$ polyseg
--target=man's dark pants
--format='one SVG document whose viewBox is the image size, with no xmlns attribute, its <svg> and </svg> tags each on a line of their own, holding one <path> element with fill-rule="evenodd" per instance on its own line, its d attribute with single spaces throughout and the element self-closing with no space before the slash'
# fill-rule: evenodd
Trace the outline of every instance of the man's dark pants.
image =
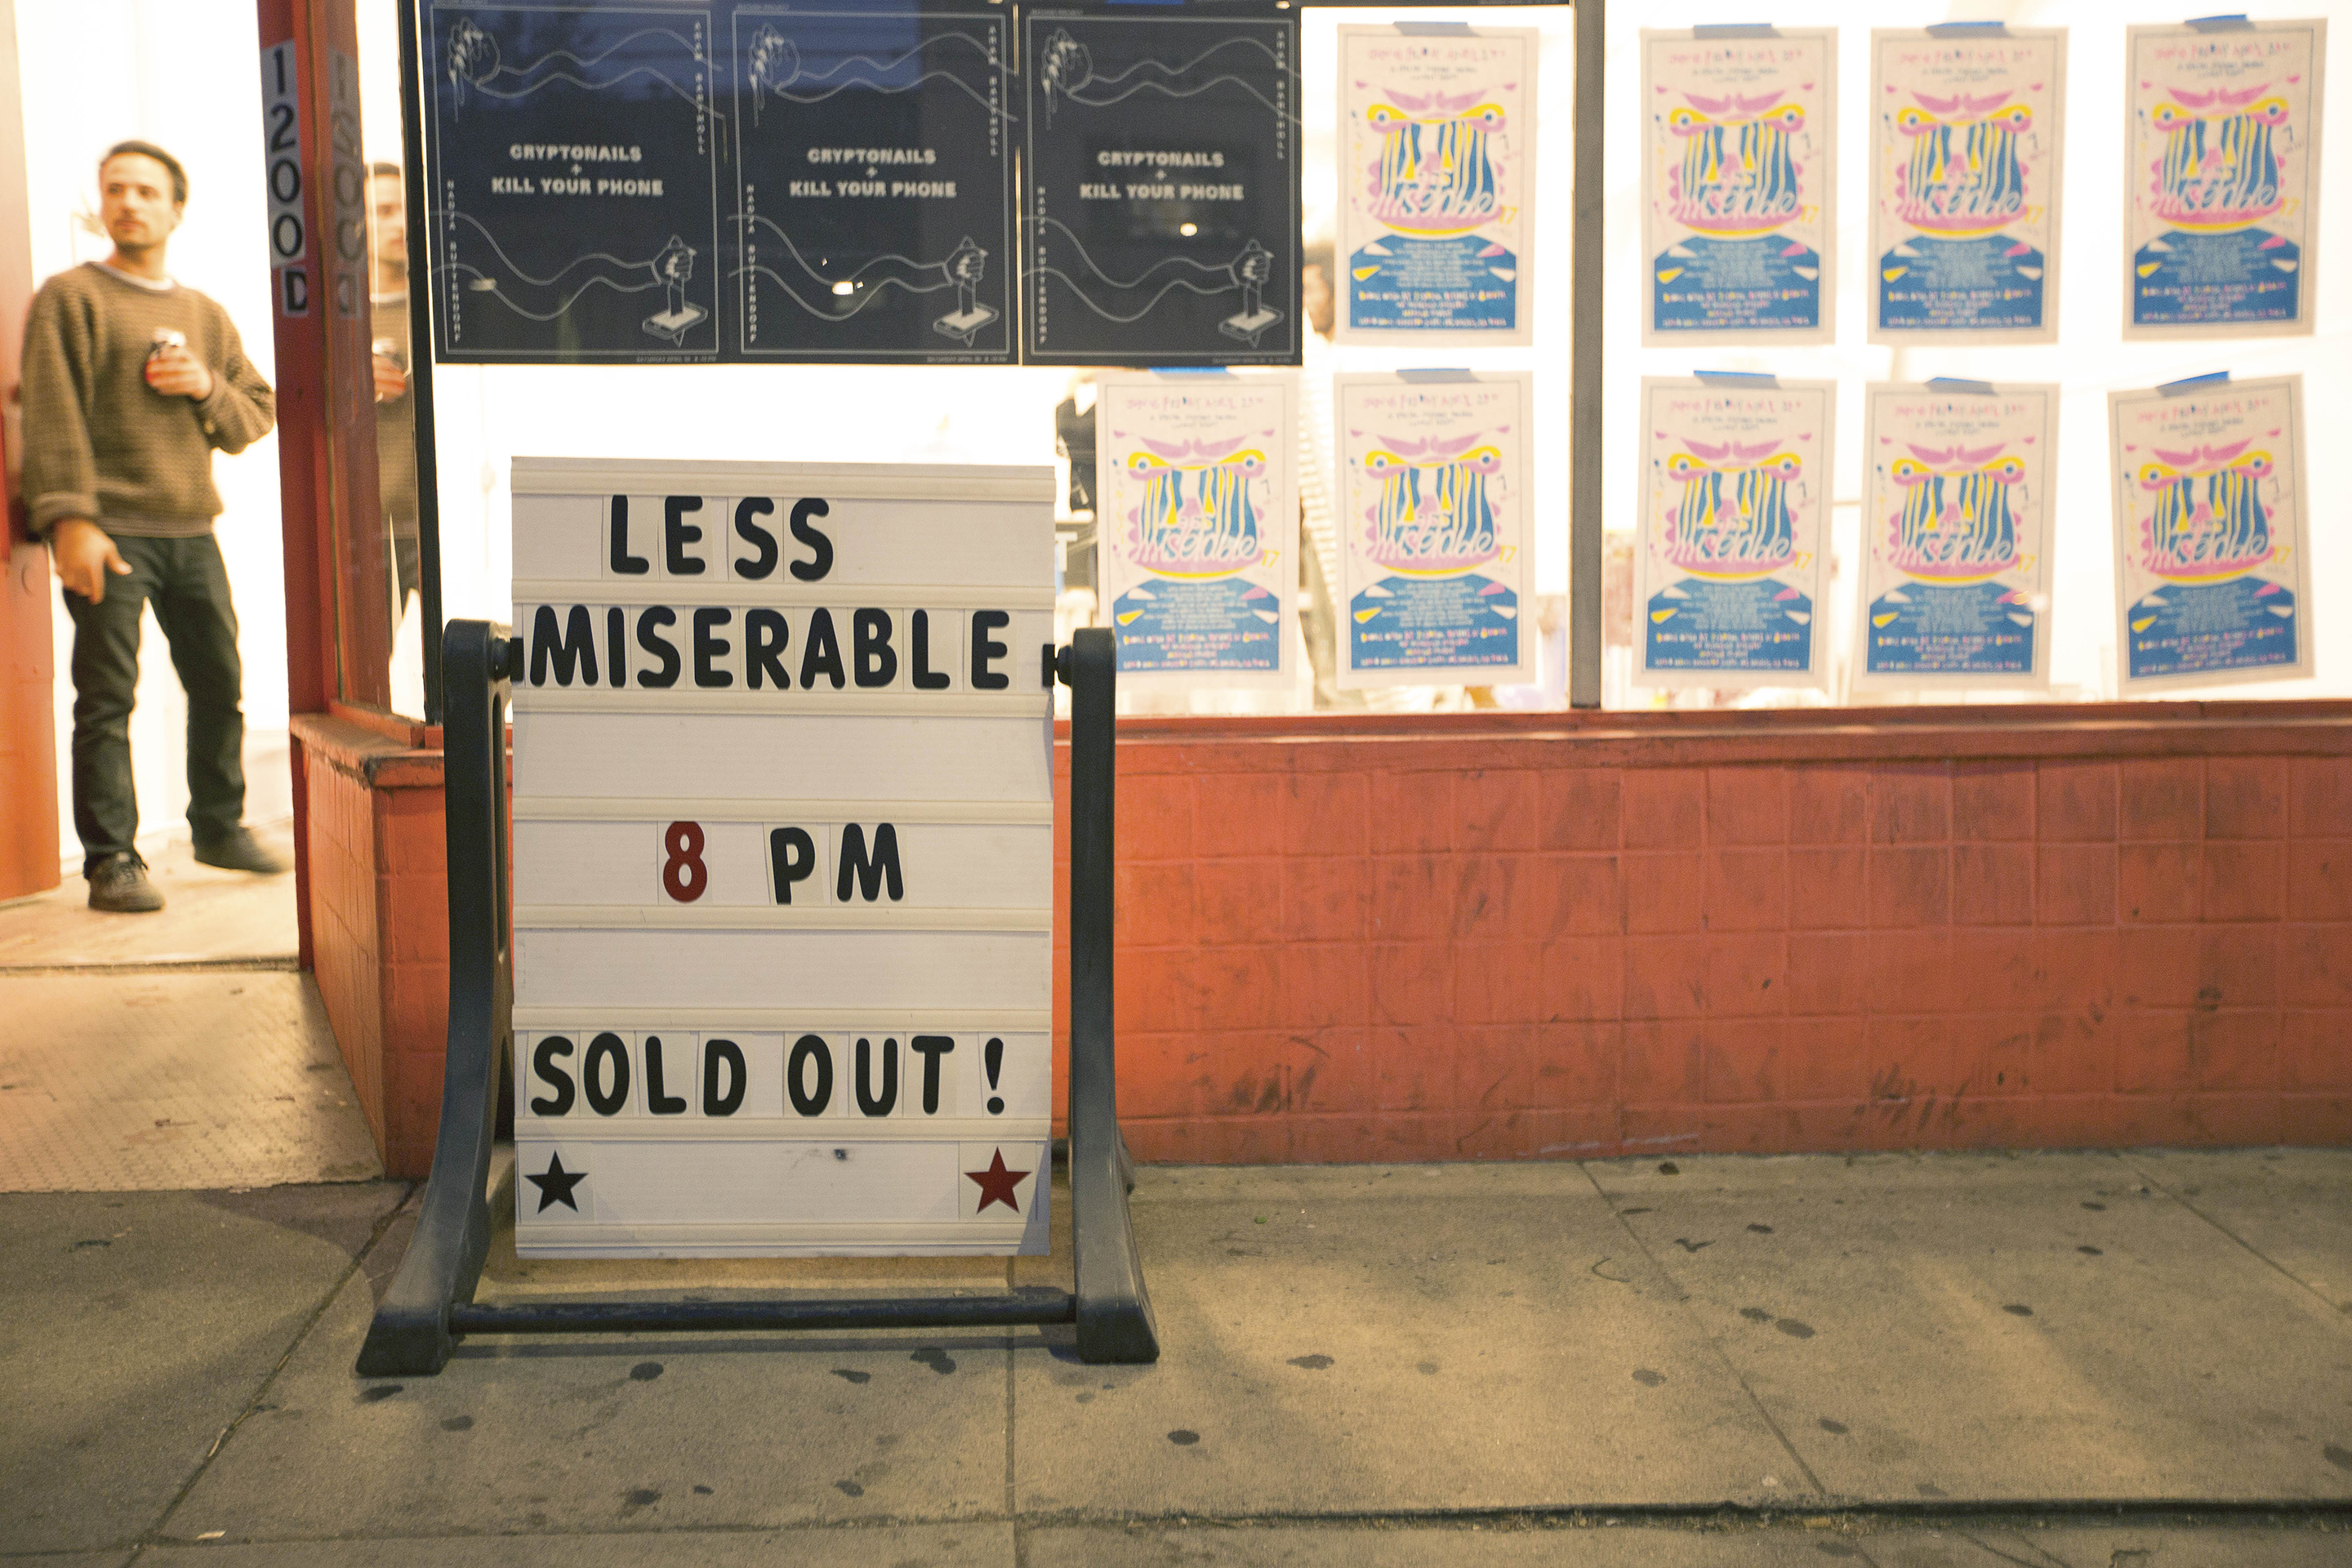
<svg viewBox="0 0 2352 1568">
<path fill-rule="evenodd" d="M 71 670 L 76 691 L 72 755 L 75 824 L 85 851 L 85 869 L 119 852 L 133 849 L 139 822 L 128 733 L 138 676 L 142 606 L 152 603 L 188 700 L 187 773 L 190 799 L 187 816 L 197 845 L 215 844 L 235 833 L 243 817 L 241 665 L 228 580 L 216 542 L 208 534 L 181 539 L 113 535 L 114 547 L 132 570 L 128 575 L 108 574 L 103 599 L 96 605 L 68 590 L 62 595 L 76 628 Z"/>
</svg>

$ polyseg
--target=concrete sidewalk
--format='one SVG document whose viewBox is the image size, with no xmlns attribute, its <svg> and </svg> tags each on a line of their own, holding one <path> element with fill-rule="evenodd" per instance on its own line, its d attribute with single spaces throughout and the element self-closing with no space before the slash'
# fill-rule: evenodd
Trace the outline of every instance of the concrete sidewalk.
<svg viewBox="0 0 2352 1568">
<path fill-rule="evenodd" d="M 1057 1332 L 469 1342 L 439 1377 L 366 1383 L 351 1373 L 373 1299 L 404 1247 L 415 1194 L 394 1183 L 185 1194 L 26 1194 L 0 1198 L 0 1374 L 13 1393 L 0 1431 L 0 1555 L 65 1564 L 725 1564 L 1565 1563 L 1612 1568 L 1816 1564 L 2176 1568 L 2352 1563 L 2352 1151 L 1677 1160 L 1536 1165 L 1146 1170 L 1133 1206 L 1166 1352 L 1155 1368 L 1085 1367 Z M 814 1287 L 1044 1281 L 1067 1268 L 1066 1237 L 1054 1260 L 632 1266 L 630 1289 L 701 1294 L 789 1280 Z M 520 1266 L 497 1258 L 485 1298 L 619 1289 L 608 1266 Z"/>
</svg>

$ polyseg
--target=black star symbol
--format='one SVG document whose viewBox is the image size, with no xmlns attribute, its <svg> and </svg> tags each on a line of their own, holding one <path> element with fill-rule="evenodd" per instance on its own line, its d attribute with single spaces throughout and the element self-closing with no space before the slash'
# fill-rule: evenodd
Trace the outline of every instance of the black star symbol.
<svg viewBox="0 0 2352 1568">
<path fill-rule="evenodd" d="M 551 1153 L 549 1167 L 545 1174 L 526 1174 L 527 1178 L 540 1188 L 541 1194 L 538 1211 L 542 1213 L 553 1204 L 559 1202 L 577 1213 L 579 1209 L 573 1196 L 573 1189 L 584 1177 L 585 1172 L 567 1173 L 562 1165 L 559 1152 Z"/>
</svg>

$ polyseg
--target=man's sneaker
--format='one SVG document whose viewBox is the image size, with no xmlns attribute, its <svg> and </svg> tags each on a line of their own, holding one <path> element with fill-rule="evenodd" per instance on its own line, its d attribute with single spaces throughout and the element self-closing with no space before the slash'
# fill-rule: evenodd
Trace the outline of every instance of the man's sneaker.
<svg viewBox="0 0 2352 1568">
<path fill-rule="evenodd" d="M 88 868 L 85 873 L 89 885 L 89 907 L 112 912 L 153 912 L 164 908 L 164 897 L 149 879 L 145 864 L 134 852 L 119 852 Z"/>
<path fill-rule="evenodd" d="M 216 868 L 246 871 L 266 876 L 282 873 L 289 868 L 284 859 L 262 845 L 247 828 L 239 827 L 224 838 L 195 844 L 193 856 L 199 863 Z"/>
</svg>

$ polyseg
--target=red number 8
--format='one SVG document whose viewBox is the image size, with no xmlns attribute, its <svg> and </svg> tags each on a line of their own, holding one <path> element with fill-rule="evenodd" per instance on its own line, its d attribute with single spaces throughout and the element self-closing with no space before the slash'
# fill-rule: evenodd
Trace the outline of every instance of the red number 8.
<svg viewBox="0 0 2352 1568">
<path fill-rule="evenodd" d="M 662 872 L 663 888 L 671 900 L 688 904 L 699 899 L 708 887 L 709 873 L 701 858 L 705 842 L 704 831 L 698 824 L 691 821 L 676 821 L 667 826 L 663 840 L 667 855 Z"/>
</svg>

